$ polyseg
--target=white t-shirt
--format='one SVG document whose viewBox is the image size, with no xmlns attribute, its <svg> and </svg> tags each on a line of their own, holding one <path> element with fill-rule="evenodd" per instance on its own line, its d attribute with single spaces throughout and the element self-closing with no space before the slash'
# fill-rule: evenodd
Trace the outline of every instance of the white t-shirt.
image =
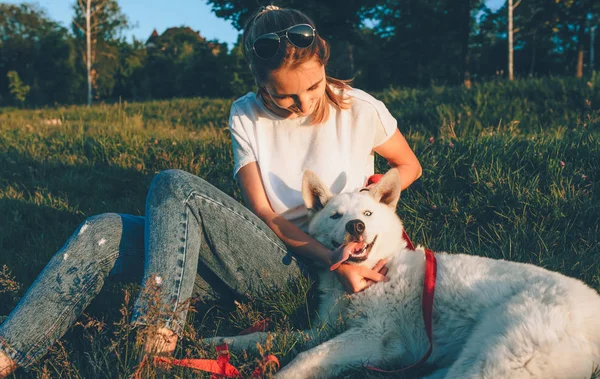
<svg viewBox="0 0 600 379">
<path fill-rule="evenodd" d="M 328 120 L 322 124 L 310 125 L 310 117 L 302 117 L 286 119 L 275 114 L 267 108 L 255 94 L 251 92 L 236 100 L 232 105 L 229 122 L 234 156 L 234 179 L 239 170 L 248 163 L 257 162 L 267 197 L 273 210 L 303 230 L 307 230 L 307 211 L 302 199 L 301 190 L 303 172 L 307 169 L 314 171 L 329 188 L 335 194 L 363 187 L 368 179 L 374 172 L 374 147 L 381 145 L 391 137 L 397 128 L 397 122 L 383 103 L 365 92 L 357 89 L 352 89 L 346 92 L 352 99 L 352 108 L 345 110 L 338 110 L 330 103 L 330 115 Z"/>
</svg>

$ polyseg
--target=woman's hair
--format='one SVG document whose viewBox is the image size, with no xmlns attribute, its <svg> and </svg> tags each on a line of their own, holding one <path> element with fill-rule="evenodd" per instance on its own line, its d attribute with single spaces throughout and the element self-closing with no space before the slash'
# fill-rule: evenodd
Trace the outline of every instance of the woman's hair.
<svg viewBox="0 0 600 379">
<path fill-rule="evenodd" d="M 280 47 L 274 57 L 267 59 L 261 59 L 253 52 L 253 45 L 256 39 L 265 34 L 280 31 L 298 24 L 308 24 L 316 29 L 312 20 L 302 12 L 294 9 L 283 9 L 273 5 L 261 8 L 249 18 L 245 25 L 242 40 L 245 56 L 249 64 L 252 73 L 259 88 L 258 94 L 266 101 L 272 101 L 263 86 L 267 81 L 270 73 L 282 68 L 289 68 L 293 69 L 304 63 L 316 58 L 318 62 L 325 66 L 329 60 L 330 54 L 329 44 L 315 32 L 315 41 L 308 48 L 299 48 L 290 43 L 286 38 L 281 38 Z M 311 124 L 317 124 L 326 121 L 329 117 L 329 107 L 327 103 L 331 102 L 337 109 L 347 109 L 351 106 L 349 98 L 343 92 L 348 89 L 350 81 L 337 79 L 327 76 L 325 94 L 315 108 Z"/>
</svg>

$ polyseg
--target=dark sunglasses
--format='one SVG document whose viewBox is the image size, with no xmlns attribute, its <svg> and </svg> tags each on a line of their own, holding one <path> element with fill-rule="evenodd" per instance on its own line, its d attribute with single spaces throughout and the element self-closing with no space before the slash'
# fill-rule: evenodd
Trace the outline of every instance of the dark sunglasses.
<svg viewBox="0 0 600 379">
<path fill-rule="evenodd" d="M 284 37 L 293 45 L 299 48 L 306 48 L 312 45 L 315 39 L 316 31 L 310 24 L 298 24 L 277 32 L 268 33 L 260 36 L 254 41 L 253 46 L 254 53 L 261 59 L 269 59 L 275 56 L 279 48 L 281 40 L 280 37 Z"/>
</svg>

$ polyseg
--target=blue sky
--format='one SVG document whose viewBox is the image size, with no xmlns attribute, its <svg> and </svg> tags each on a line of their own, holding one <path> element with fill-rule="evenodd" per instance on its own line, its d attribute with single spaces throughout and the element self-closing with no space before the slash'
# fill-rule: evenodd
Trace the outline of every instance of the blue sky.
<svg viewBox="0 0 600 379">
<path fill-rule="evenodd" d="M 204 0 L 118 0 L 121 10 L 129 19 L 134 28 L 125 32 L 127 39 L 131 41 L 134 35 L 137 39 L 145 41 L 155 28 L 160 34 L 169 27 L 180 26 L 188 26 L 197 31 L 204 37 L 210 40 L 215 39 L 221 42 L 227 42 L 231 48 L 237 39 L 238 33 L 232 26 L 230 22 L 217 17 L 211 10 L 210 6 Z M 28 3 L 38 4 L 41 8 L 45 10 L 50 18 L 69 28 L 71 20 L 74 14 L 73 6 L 78 0 L 31 0 L 27 1 L 9 0 L 0 0 L 0 2 L 15 4 Z"/>
<path fill-rule="evenodd" d="M 219 18 L 212 12 L 210 6 L 203 0 L 172 0 L 168 1 L 160 0 L 117 0 L 122 10 L 134 27 L 124 33 L 129 41 L 134 37 L 145 42 L 155 28 L 161 34 L 167 27 L 180 26 L 188 26 L 197 31 L 204 37 L 210 40 L 216 39 L 221 42 L 226 42 L 231 48 L 237 39 L 238 31 L 232 27 L 230 22 Z M 32 0 L 28 1 L 8 0 L 0 0 L 0 2 L 16 4 L 26 3 L 36 3 L 47 12 L 49 17 L 65 26 L 69 27 L 74 12 L 72 7 L 78 0 Z M 504 4 L 506 0 L 485 0 L 490 8 L 495 9 Z"/>
</svg>

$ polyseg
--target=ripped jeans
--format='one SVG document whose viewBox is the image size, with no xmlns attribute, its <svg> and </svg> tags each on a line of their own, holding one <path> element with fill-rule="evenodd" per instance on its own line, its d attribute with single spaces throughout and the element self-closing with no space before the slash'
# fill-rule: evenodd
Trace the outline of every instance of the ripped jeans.
<svg viewBox="0 0 600 379">
<path fill-rule="evenodd" d="M 291 254 L 283 243 L 266 224 L 241 204 L 199 177 L 180 170 L 169 170 L 159 173 L 153 180 L 147 197 L 145 217 L 110 213 L 90 217 L 78 228 L 61 249 L 53 257 L 6 320 L 0 326 L 0 349 L 20 366 L 27 369 L 46 353 L 49 347 L 62 337 L 100 290 L 109 275 L 159 287 L 159 302 L 168 309 L 161 313 L 162 320 L 148 318 L 150 298 L 142 293 L 135 302 L 132 324 L 153 324 L 158 322 L 180 335 L 186 321 L 187 307 L 182 306 L 193 294 L 202 297 L 211 293 L 225 291 L 235 296 L 255 295 L 261 290 L 273 289 L 306 273 L 306 267 Z"/>
</svg>

